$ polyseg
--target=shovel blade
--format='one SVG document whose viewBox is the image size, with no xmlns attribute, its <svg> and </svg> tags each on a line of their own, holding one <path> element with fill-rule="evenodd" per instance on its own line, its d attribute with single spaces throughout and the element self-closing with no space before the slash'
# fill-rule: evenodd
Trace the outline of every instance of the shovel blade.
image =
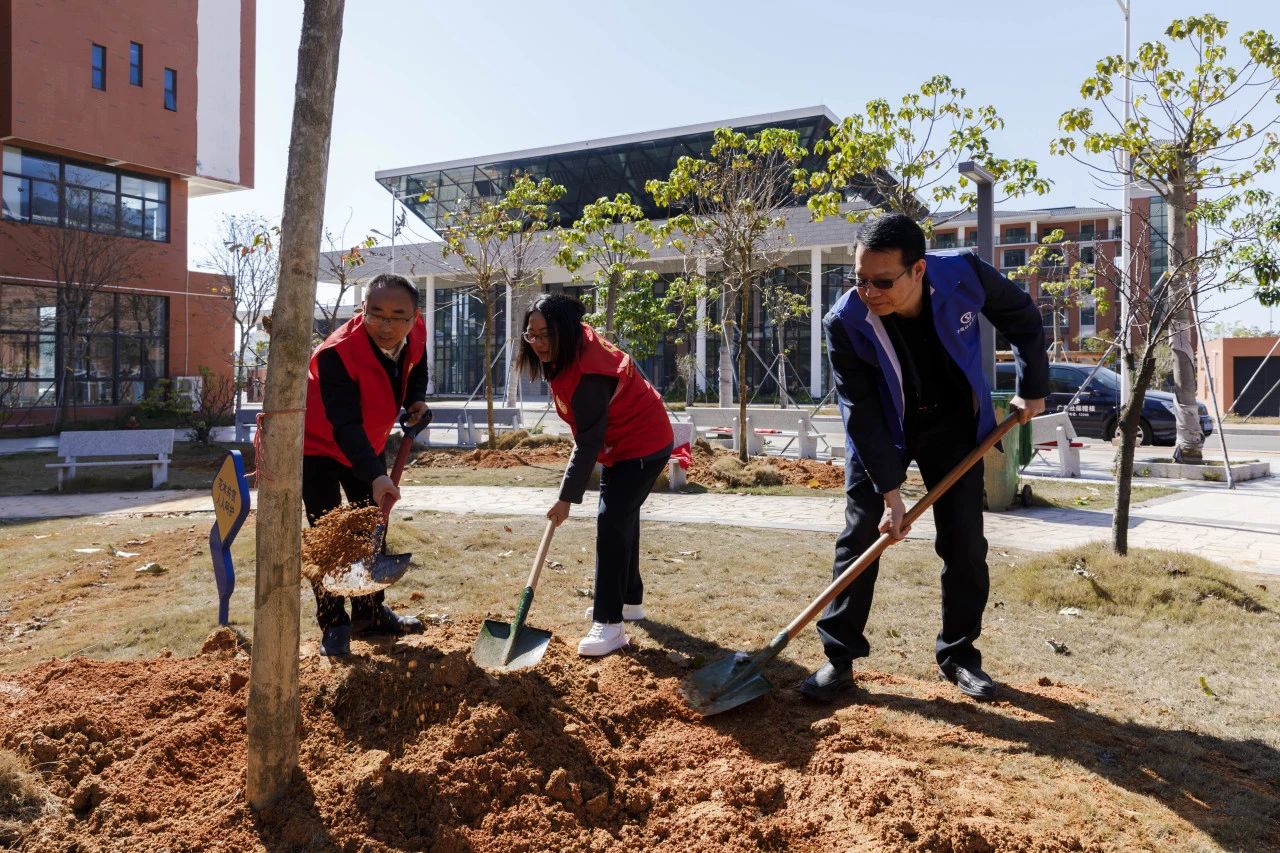
<svg viewBox="0 0 1280 853">
<path fill-rule="evenodd" d="M 509 623 L 486 619 L 473 646 L 472 655 L 475 662 L 483 668 L 494 670 L 513 671 L 534 666 L 540 662 L 548 647 L 552 634 L 547 631 L 521 626 L 516 633 L 515 640 L 508 652 L 508 641 L 511 637 L 512 625 Z"/>
<path fill-rule="evenodd" d="M 679 691 L 692 709 L 703 716 L 709 716 L 727 711 L 744 704 L 769 692 L 773 687 L 748 654 L 735 652 L 694 672 L 683 680 Z"/>
<path fill-rule="evenodd" d="M 333 595 L 345 597 L 357 597 L 370 595 L 385 589 L 400 579 L 410 569 L 412 554 L 380 554 L 372 561 L 364 560 L 356 562 L 342 575 L 334 576 L 326 575 L 321 584 L 325 591 Z"/>
</svg>

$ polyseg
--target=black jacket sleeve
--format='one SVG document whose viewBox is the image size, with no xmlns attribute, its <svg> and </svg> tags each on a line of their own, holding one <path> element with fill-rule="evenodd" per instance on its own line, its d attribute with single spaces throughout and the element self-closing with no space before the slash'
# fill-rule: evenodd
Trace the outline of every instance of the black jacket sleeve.
<svg viewBox="0 0 1280 853">
<path fill-rule="evenodd" d="M 429 378 L 429 370 L 425 352 L 424 355 L 411 370 L 407 378 L 406 390 L 403 405 L 406 410 L 411 404 L 426 400 Z"/>
<path fill-rule="evenodd" d="M 326 416 L 332 427 L 339 448 L 352 464 L 353 473 L 363 481 L 370 482 L 387 473 L 384 460 L 372 448 L 364 428 L 358 387 L 347 371 L 338 352 L 331 348 L 321 352 L 317 359 L 320 390 Z"/>
<path fill-rule="evenodd" d="M 581 379 L 570 402 L 575 423 L 575 444 L 562 483 L 559 498 L 570 503 L 581 503 L 589 479 L 603 445 L 608 419 L 609 404 L 615 392 L 618 380 L 614 377 L 586 373 Z"/>
<path fill-rule="evenodd" d="M 823 320 L 836 392 L 847 405 L 840 407 L 845 420 L 846 440 L 851 443 L 858 459 L 876 491 L 882 494 L 900 486 L 906 480 L 906 469 L 887 428 L 877 384 L 878 367 L 864 361 L 856 355 L 838 319 L 829 313 Z"/>
<path fill-rule="evenodd" d="M 1015 392 L 1025 399 L 1038 399 L 1046 397 L 1049 389 L 1047 352 L 1043 324 L 1040 312 L 1027 293 L 1003 276 L 992 266 L 970 253 L 969 258 L 979 276 L 985 292 L 985 300 L 982 313 L 1013 347 L 1018 379 Z"/>
</svg>

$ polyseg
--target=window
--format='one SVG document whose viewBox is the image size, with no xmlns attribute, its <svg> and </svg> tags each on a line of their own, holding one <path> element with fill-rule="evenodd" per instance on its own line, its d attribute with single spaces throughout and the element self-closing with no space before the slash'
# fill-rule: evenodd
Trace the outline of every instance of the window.
<svg viewBox="0 0 1280 853">
<path fill-rule="evenodd" d="M 1029 242 L 1028 231 L 1025 227 L 1010 227 L 1005 230 L 1003 243 L 1025 243 Z"/>
<path fill-rule="evenodd" d="M 92 71 L 91 80 L 93 88 L 99 90 L 105 90 L 106 86 L 106 49 L 103 45 L 93 44 L 91 52 L 92 58 Z"/>
<path fill-rule="evenodd" d="M 1095 237 L 1095 224 L 1091 222 L 1089 223 L 1081 223 L 1079 231 L 1079 240 L 1082 242 L 1094 241 Z"/>
<path fill-rule="evenodd" d="M 177 111 L 176 71 L 167 67 L 164 71 L 164 106 L 166 110 Z"/>
<path fill-rule="evenodd" d="M 130 84 L 136 86 L 143 86 L 143 46 L 135 42 L 130 42 Z"/>
<path fill-rule="evenodd" d="M 1080 261 L 1083 263 L 1092 265 L 1095 260 L 1095 249 L 1091 246 L 1085 246 L 1080 248 Z"/>
<path fill-rule="evenodd" d="M 1002 266 L 1005 270 L 1015 269 L 1026 264 L 1026 249 L 1017 249 L 1015 250 L 1004 250 Z"/>
<path fill-rule="evenodd" d="M 952 249 L 957 247 L 957 235 L 953 232 L 949 233 L 935 234 L 935 248 L 940 249 Z"/>
<path fill-rule="evenodd" d="M 123 172 L 103 166 L 81 163 L 7 146 L 3 150 L 3 219 L 44 225 L 61 226 L 163 242 L 168 240 L 167 180 Z"/>
<path fill-rule="evenodd" d="M 1050 367 L 1050 393 L 1067 394 L 1074 394 L 1080 386 L 1082 378 L 1078 372 L 1069 368 Z"/>
<path fill-rule="evenodd" d="M 1087 326 L 1096 327 L 1096 303 L 1092 296 L 1085 298 L 1080 307 L 1080 323 L 1082 327 Z"/>
</svg>

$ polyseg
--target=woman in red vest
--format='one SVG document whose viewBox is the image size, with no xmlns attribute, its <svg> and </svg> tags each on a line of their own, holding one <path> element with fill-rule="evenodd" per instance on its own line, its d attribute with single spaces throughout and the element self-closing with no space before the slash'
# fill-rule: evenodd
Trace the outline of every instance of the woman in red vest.
<svg viewBox="0 0 1280 853">
<path fill-rule="evenodd" d="M 418 309 L 416 288 L 402 276 L 384 273 L 371 280 L 362 311 L 330 335 L 312 354 L 308 374 L 302 483 L 304 507 L 310 523 L 341 504 L 340 487 L 349 504 L 379 503 L 386 494 L 399 498 L 399 490 L 388 476 L 383 452 L 402 405 L 415 423 L 427 409 L 426 331 Z M 352 599 L 352 617 L 346 614 L 343 598 L 327 594 L 318 583 L 312 583 L 317 603 L 317 620 L 322 631 L 321 653 L 330 656 L 349 655 L 352 628 L 362 635 L 420 633 L 423 629 L 420 620 L 400 616 L 384 603 L 382 592 Z"/>
<path fill-rule="evenodd" d="M 576 442 L 563 479 L 559 499 L 546 514 L 558 527 L 569 515 L 570 503 L 580 503 L 596 462 L 603 464 L 597 522 L 595 592 L 591 631 L 579 642 L 579 655 L 602 656 L 628 644 L 622 622 L 643 619 L 643 586 L 639 570 L 639 510 L 672 451 L 673 433 L 662 399 L 629 356 L 582 321 L 586 309 L 577 299 L 561 294 L 542 294 L 528 311 L 516 365 L 531 378 L 548 380 L 559 415 L 569 426 Z"/>
</svg>

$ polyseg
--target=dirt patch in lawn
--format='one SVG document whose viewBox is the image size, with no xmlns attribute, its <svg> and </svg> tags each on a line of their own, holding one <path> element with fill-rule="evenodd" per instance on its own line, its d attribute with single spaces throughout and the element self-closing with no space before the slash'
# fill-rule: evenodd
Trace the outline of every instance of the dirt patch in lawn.
<svg viewBox="0 0 1280 853">
<path fill-rule="evenodd" d="M 1199 845 L 1226 831 L 1232 812 L 1275 804 L 1275 790 L 1223 756 L 1209 755 L 1215 784 L 1164 777 L 1174 757 L 1149 728 L 1092 713 L 1089 692 L 1051 682 L 1009 685 L 1003 701 L 983 707 L 958 698 L 949 686 L 872 672 L 862 675 L 862 703 L 830 709 L 803 704 L 785 684 L 795 674 L 781 668 L 772 674 L 783 686 L 743 711 L 703 720 L 689 710 L 675 689 L 689 661 L 654 643 L 597 661 L 580 659 L 557 637 L 538 669 L 495 677 L 473 666 L 467 653 L 479 621 L 466 619 L 336 665 L 307 653 L 301 663 L 303 734 L 300 775 L 279 805 L 255 816 L 244 803 L 245 723 L 249 659 L 234 643 L 210 643 L 205 655 L 129 662 L 51 661 L 0 681 L 0 744 L 32 764 L 58 807 L 22 826 L 20 844 L 32 850 L 376 850 L 793 850 L 866 849 L 923 851 L 1165 849 Z M 1276 827 L 1254 825 L 1250 843 L 1258 850 L 1280 842 Z M 1026 772 L 1037 755 L 1057 765 L 1052 775 Z M 1193 747 L 1222 746 L 1215 738 L 1198 737 Z"/>
</svg>

